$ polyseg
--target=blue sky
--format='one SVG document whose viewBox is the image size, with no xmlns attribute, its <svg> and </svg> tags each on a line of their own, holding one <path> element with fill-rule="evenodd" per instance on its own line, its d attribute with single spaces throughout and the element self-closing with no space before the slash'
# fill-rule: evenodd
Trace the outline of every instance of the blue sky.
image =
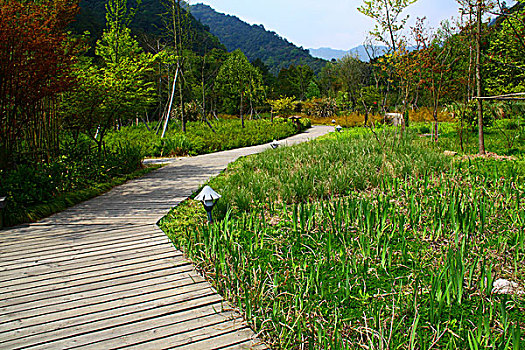
<svg viewBox="0 0 525 350">
<path fill-rule="evenodd" d="M 374 24 L 372 20 L 358 12 L 357 9 L 363 2 L 358 0 L 220 0 L 191 0 L 189 4 L 204 3 L 209 5 L 220 12 L 234 15 L 251 24 L 263 24 L 265 28 L 276 32 L 295 44 L 307 48 L 327 47 L 346 50 L 362 44 L 365 37 Z M 412 22 L 417 17 L 427 17 L 431 26 L 436 27 L 442 20 L 457 16 L 458 8 L 456 0 L 420 0 L 411 6 L 406 11 Z"/>
</svg>

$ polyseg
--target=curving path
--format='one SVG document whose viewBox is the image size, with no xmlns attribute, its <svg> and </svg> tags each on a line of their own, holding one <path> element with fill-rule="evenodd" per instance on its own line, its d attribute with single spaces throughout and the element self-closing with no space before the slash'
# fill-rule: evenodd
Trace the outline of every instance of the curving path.
<svg viewBox="0 0 525 350">
<path fill-rule="evenodd" d="M 164 160 L 168 165 L 141 178 L 117 187 L 101 196 L 85 202 L 37 223 L 0 231 L 0 349 L 62 349 L 69 348 L 104 349 L 266 349 L 241 316 L 226 303 L 172 244 L 156 224 L 171 208 L 187 198 L 202 184 L 225 169 L 227 164 L 242 156 L 250 155 L 268 149 L 268 144 L 188 158 Z M 289 145 L 306 141 L 333 131 L 333 127 L 319 126 L 280 142 Z"/>
</svg>

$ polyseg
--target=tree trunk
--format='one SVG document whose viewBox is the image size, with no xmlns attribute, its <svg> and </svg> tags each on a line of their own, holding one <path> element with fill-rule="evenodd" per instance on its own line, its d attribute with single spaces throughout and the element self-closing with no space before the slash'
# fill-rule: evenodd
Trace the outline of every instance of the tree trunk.
<svg viewBox="0 0 525 350">
<path fill-rule="evenodd" d="M 178 75 L 178 66 L 177 68 L 174 79 L 172 89 L 168 110 L 166 114 L 163 130 L 161 137 L 162 138 L 164 138 L 168 125 L 168 124 L 170 117 L 175 91 L 176 84 Z"/>
<path fill-rule="evenodd" d="M 243 93 L 241 92 L 240 108 L 240 112 L 241 122 L 242 128 L 246 127 L 244 126 L 243 109 Z"/>
<path fill-rule="evenodd" d="M 482 83 L 481 68 L 481 44 L 482 12 L 483 0 L 477 0 L 477 24 L 476 47 L 476 78 L 477 100 L 478 127 L 479 154 L 484 155 L 485 153 L 484 135 L 483 124 L 483 104 L 481 99 L 482 95 L 482 88 L 481 81 Z"/>
</svg>

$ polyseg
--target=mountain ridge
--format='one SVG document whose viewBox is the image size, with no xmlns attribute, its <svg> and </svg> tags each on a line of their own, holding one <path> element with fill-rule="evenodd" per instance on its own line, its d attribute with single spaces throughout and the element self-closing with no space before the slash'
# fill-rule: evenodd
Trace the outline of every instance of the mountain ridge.
<svg viewBox="0 0 525 350">
<path fill-rule="evenodd" d="M 368 54 L 364 45 L 360 45 L 349 50 L 334 49 L 327 47 L 316 48 L 312 48 L 308 49 L 311 55 L 315 57 L 321 58 L 329 61 L 333 59 L 338 60 L 344 57 L 344 56 L 351 55 L 365 62 L 369 62 L 370 58 Z M 378 56 L 384 55 L 387 51 L 387 48 L 384 46 L 374 46 L 371 48 L 375 51 L 375 55 Z"/>
<path fill-rule="evenodd" d="M 230 52 L 239 49 L 244 52 L 251 62 L 260 59 L 263 63 L 269 67 L 270 72 L 275 75 L 283 68 L 287 68 L 291 65 L 309 65 L 315 73 L 319 73 L 327 61 L 311 56 L 307 49 L 302 48 L 295 45 L 279 35 L 275 32 L 266 30 L 262 24 L 256 24 L 252 25 L 243 21 L 236 16 L 224 14 L 214 10 L 211 6 L 203 4 L 196 4 L 190 6 L 192 15 L 196 18 L 204 25 L 210 28 L 210 32 L 219 38 L 221 42 Z"/>
<path fill-rule="evenodd" d="M 143 47 L 147 49 L 146 41 L 151 41 L 155 42 L 158 39 L 165 39 L 166 35 L 164 31 L 163 16 L 166 10 L 161 0 L 142 0 L 133 20 L 130 25 L 133 35 L 135 35 Z M 95 42 L 100 38 L 105 27 L 106 22 L 105 15 L 106 12 L 105 7 L 107 0 L 80 0 L 80 11 L 72 25 L 71 28 L 76 34 L 81 34 L 86 31 L 90 32 L 89 39 L 90 46 L 93 47 Z M 214 35 L 196 19 L 190 13 L 189 20 L 189 27 L 194 37 L 191 46 L 191 50 L 201 55 L 212 49 L 226 49 Z M 136 6 L 136 2 L 130 1 L 130 6 Z"/>
</svg>

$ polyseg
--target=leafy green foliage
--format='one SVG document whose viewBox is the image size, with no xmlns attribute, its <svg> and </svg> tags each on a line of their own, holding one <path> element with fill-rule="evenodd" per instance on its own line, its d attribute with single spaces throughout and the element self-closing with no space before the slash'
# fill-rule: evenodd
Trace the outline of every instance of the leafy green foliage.
<svg viewBox="0 0 525 350">
<path fill-rule="evenodd" d="M 401 15 L 406 8 L 418 0 L 364 0 L 363 5 L 358 8 L 360 12 L 374 20 L 376 24 L 371 34 L 375 39 L 387 45 L 388 49 L 394 52 L 398 49 L 401 37 L 400 32 L 404 27 L 409 16 L 407 16 L 400 18 Z"/>
<path fill-rule="evenodd" d="M 308 65 L 298 65 L 300 66 L 291 65 L 287 68 L 282 68 L 277 77 L 277 93 L 282 96 L 289 96 L 287 97 L 295 96 L 302 100 L 306 99 L 309 85 L 314 82 L 314 72 Z"/>
<path fill-rule="evenodd" d="M 267 101 L 270 105 L 272 109 L 272 112 L 278 115 L 283 117 L 291 115 L 294 111 L 298 102 L 294 101 L 295 97 L 281 97 L 283 98 L 273 100 L 269 100 Z"/>
<path fill-rule="evenodd" d="M 134 35 L 140 38 L 140 44 L 145 49 L 149 49 L 148 44 L 164 37 L 165 35 L 165 29 L 162 23 L 166 10 L 162 0 L 142 0 L 140 6 L 133 0 L 129 0 L 129 6 L 137 9 L 134 17 L 134 21 L 128 25 Z M 77 34 L 81 34 L 87 31 L 90 33 L 89 42 L 92 46 L 101 38 L 103 30 L 105 26 L 105 5 L 108 0 L 80 0 L 80 6 L 81 10 L 75 22 L 73 23 L 72 28 Z M 225 50 L 224 47 L 214 35 L 210 33 L 207 27 L 190 15 L 189 18 L 189 29 L 187 34 L 191 39 L 191 50 L 201 55 L 213 49 Z M 183 9 L 184 14 L 187 11 Z"/>
<path fill-rule="evenodd" d="M 491 94 L 496 95 L 508 93 L 525 92 L 525 43 L 523 38 L 525 37 L 525 8 L 522 8 L 502 22 L 498 31 L 494 34 L 488 49 L 488 53 L 490 60 L 487 69 L 488 78 L 487 81 L 487 88 Z"/>
<path fill-rule="evenodd" d="M 218 72 L 215 84 L 215 89 L 217 93 L 221 98 L 223 110 L 230 114 L 242 114 L 254 106 L 258 106 L 264 99 L 265 95 L 265 90 L 262 84 L 262 77 L 260 72 L 250 64 L 246 57 L 239 49 L 231 53 Z"/>
<path fill-rule="evenodd" d="M 306 101 L 303 105 L 303 111 L 309 116 L 314 116 L 318 118 L 329 118 L 334 116 L 337 114 L 338 106 L 336 100 L 328 97 L 329 98 L 323 98 L 313 99 Z"/>
<path fill-rule="evenodd" d="M 75 72 L 78 84 L 76 89 L 65 94 L 62 101 L 62 113 L 69 128 L 85 134 L 94 139 L 99 145 L 100 151 L 106 131 L 111 128 L 117 120 L 124 121 L 136 116 L 137 112 L 146 110 L 154 101 L 155 90 L 153 85 L 148 78 L 152 66 L 156 59 L 152 54 L 144 53 L 136 40 L 132 38 L 130 29 L 126 26 L 131 20 L 134 11 L 127 9 L 126 1 L 120 0 L 112 0 L 108 3 L 107 26 L 101 38 L 97 43 L 96 52 L 105 64 L 101 67 L 94 66 L 92 59 L 80 59 Z"/>
</svg>

